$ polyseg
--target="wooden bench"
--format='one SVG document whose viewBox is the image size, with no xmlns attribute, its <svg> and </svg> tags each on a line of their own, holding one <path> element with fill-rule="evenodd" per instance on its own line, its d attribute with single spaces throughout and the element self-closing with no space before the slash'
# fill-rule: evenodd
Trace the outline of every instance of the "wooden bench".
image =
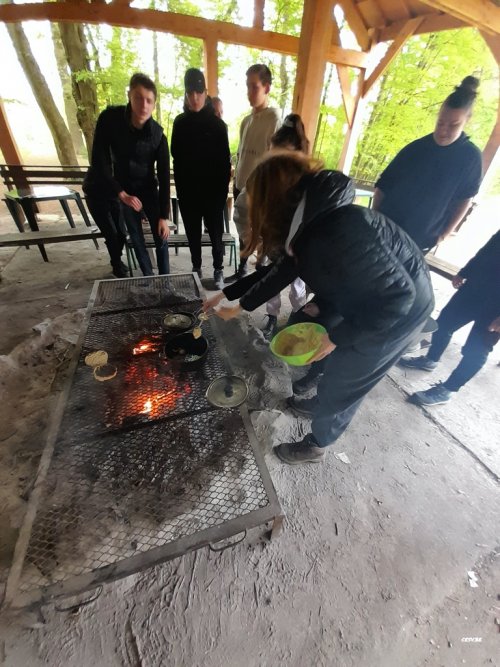
<svg viewBox="0 0 500 667">
<path fill-rule="evenodd" d="M 439 258 L 432 254 L 427 254 L 425 257 L 427 263 L 430 270 L 436 273 L 441 276 L 450 280 L 459 272 L 459 267 L 451 263 Z"/>
<path fill-rule="evenodd" d="M 82 240 L 91 240 L 95 242 L 97 238 L 102 238 L 103 235 L 97 227 L 91 227 L 80 230 L 76 229 L 71 229 L 64 231 L 37 231 L 39 232 L 26 231 L 21 234 L 16 233 L 0 235 L 0 247 L 15 247 L 35 245 L 39 247 L 45 244 L 58 243 Z"/>
<path fill-rule="evenodd" d="M 237 268 L 237 261 L 236 240 L 234 236 L 228 233 L 223 233 L 223 245 L 230 248 L 229 266 L 234 265 L 235 271 Z M 127 237 L 126 248 L 128 268 L 132 277 L 133 271 L 137 269 L 137 262 L 133 246 L 130 237 Z M 173 247 L 176 249 L 189 246 L 187 235 L 174 232 L 168 238 L 169 247 Z M 153 236 L 149 230 L 144 229 L 145 244 L 147 248 L 155 248 Z M 202 247 L 211 246 L 210 238 L 208 234 L 203 234 L 201 238 Z"/>
</svg>

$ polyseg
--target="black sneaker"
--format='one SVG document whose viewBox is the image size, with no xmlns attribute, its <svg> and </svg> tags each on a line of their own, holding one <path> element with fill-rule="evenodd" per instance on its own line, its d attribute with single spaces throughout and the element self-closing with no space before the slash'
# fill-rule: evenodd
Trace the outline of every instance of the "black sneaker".
<svg viewBox="0 0 500 667">
<path fill-rule="evenodd" d="M 244 277 L 248 274 L 248 267 L 246 262 L 244 263 L 240 262 L 239 266 L 236 272 L 232 275 L 226 278 L 225 281 L 226 283 L 233 282 L 239 280 Z"/>
<path fill-rule="evenodd" d="M 194 268 L 193 266 L 192 271 L 192 273 L 196 273 L 200 279 L 203 277 L 201 266 L 200 268 Z"/>
<path fill-rule="evenodd" d="M 215 270 L 214 273 L 214 282 L 216 287 L 220 290 L 224 289 L 224 284 L 225 286 L 224 279 L 223 270 Z"/>
<path fill-rule="evenodd" d="M 128 265 L 126 264 L 122 261 L 120 261 L 120 266 L 125 273 L 126 271 L 127 275 L 131 272 L 130 271 Z"/>
<path fill-rule="evenodd" d="M 311 434 L 307 434 L 301 442 L 283 443 L 275 447 L 273 451 L 280 460 L 287 464 L 294 465 L 305 463 L 318 463 L 323 461 L 325 457 L 325 448 L 319 447 Z"/>
<path fill-rule="evenodd" d="M 431 372 L 437 367 L 438 363 L 429 359 L 425 356 L 420 356 L 418 357 L 403 357 L 399 360 L 398 365 L 405 368 L 409 368 L 417 370 L 421 370 Z"/>
<path fill-rule="evenodd" d="M 293 394 L 299 396 L 307 393 L 313 389 L 316 388 L 323 374 L 317 370 L 312 366 L 304 377 L 301 378 L 292 383 Z"/>
<path fill-rule="evenodd" d="M 268 320 L 265 326 L 263 327 L 262 332 L 265 339 L 269 342 L 272 340 L 277 331 L 277 317 L 273 315 L 267 315 Z"/>
<path fill-rule="evenodd" d="M 287 399 L 287 405 L 297 414 L 303 417 L 311 418 L 313 417 L 318 406 L 318 402 L 317 397 L 306 399 L 298 399 L 293 396 Z"/>
</svg>

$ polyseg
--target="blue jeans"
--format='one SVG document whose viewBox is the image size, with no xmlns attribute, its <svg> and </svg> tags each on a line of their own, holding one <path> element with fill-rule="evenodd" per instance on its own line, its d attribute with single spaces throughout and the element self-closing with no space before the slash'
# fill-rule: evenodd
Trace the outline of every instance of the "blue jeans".
<svg viewBox="0 0 500 667">
<path fill-rule="evenodd" d="M 126 226 L 134 248 L 137 259 L 143 275 L 148 276 L 154 275 L 150 257 L 146 248 L 144 235 L 142 225 L 143 214 L 137 212 L 128 206 L 122 205 L 123 214 Z M 161 238 L 158 233 L 159 208 L 158 202 L 138 195 L 143 205 L 143 209 L 148 219 L 155 244 L 158 269 L 159 274 L 166 274 L 170 273 L 168 246 L 168 241 Z"/>
</svg>

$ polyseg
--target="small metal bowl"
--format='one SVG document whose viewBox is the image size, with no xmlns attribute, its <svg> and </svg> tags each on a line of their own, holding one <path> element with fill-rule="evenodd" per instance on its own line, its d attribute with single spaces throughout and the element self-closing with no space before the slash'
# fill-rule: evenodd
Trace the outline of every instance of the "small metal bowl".
<svg viewBox="0 0 500 667">
<path fill-rule="evenodd" d="M 196 322 L 197 318 L 192 313 L 181 311 L 166 314 L 163 320 L 163 328 L 170 333 L 182 333 L 192 329 Z"/>
<path fill-rule="evenodd" d="M 165 344 L 165 356 L 171 363 L 184 370 L 190 370 L 202 366 L 206 359 L 209 348 L 208 340 L 203 335 L 195 339 L 190 331 L 173 337 Z"/>
</svg>

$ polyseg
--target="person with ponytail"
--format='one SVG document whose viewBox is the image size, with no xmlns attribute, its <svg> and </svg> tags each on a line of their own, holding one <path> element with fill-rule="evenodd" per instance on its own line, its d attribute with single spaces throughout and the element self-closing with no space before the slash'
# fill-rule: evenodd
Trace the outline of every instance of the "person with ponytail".
<svg viewBox="0 0 500 667">
<path fill-rule="evenodd" d="M 467 76 L 446 99 L 440 109 L 434 132 L 411 143 L 401 150 L 383 172 L 376 183 L 373 207 L 394 221 L 407 232 L 424 252 L 440 243 L 451 234 L 466 214 L 480 186 L 482 175 L 482 163 L 481 152 L 469 139 L 463 130 L 471 115 L 480 80 L 472 76 Z"/>
</svg>

